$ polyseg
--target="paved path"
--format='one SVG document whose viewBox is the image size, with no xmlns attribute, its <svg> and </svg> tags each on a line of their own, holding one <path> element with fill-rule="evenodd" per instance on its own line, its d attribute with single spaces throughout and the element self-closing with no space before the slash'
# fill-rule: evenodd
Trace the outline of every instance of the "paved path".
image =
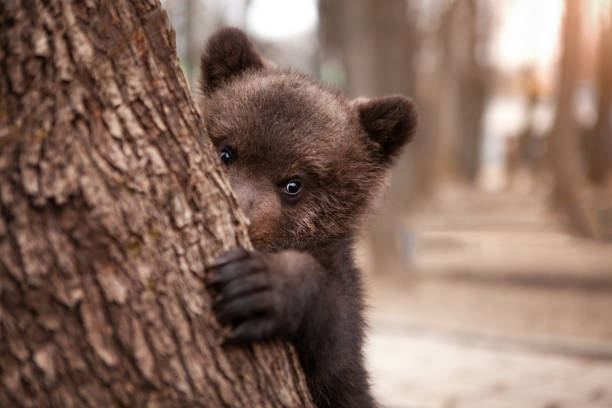
<svg viewBox="0 0 612 408">
<path fill-rule="evenodd" d="M 612 362 L 569 357 L 551 354 L 508 349 L 502 346 L 471 344 L 437 336 L 406 334 L 377 330 L 376 326 L 368 344 L 369 368 L 373 378 L 375 393 L 384 407 L 444 407 L 521 408 L 525 407 L 558 408 L 612 408 Z"/>
<path fill-rule="evenodd" d="M 411 267 L 393 276 L 371 278 L 369 282 L 371 327 L 367 355 L 378 399 L 388 407 L 527 407 L 550 408 L 591 407 L 612 408 L 612 244 L 585 241 L 568 235 L 548 213 L 541 195 L 491 194 L 454 190 L 407 222 L 408 229 L 415 232 L 416 249 L 411 255 Z"/>
</svg>

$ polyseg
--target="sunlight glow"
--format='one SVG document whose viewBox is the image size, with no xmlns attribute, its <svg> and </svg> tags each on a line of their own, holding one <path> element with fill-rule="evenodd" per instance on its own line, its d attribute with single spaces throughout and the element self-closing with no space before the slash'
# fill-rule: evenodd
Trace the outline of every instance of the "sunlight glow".
<svg viewBox="0 0 612 408">
<path fill-rule="evenodd" d="M 286 37 L 299 34 L 315 28 L 318 22 L 317 4 L 316 0 L 254 0 L 247 10 L 246 23 L 248 31 L 260 37 L 268 39 L 275 39 L 281 37 Z"/>
<path fill-rule="evenodd" d="M 513 70 L 529 65 L 539 70 L 545 69 L 552 64 L 558 55 L 559 45 L 560 25 L 564 7 L 563 0 L 516 0 L 508 4 L 502 18 L 501 26 L 493 46 L 493 62 L 506 69 Z"/>
</svg>

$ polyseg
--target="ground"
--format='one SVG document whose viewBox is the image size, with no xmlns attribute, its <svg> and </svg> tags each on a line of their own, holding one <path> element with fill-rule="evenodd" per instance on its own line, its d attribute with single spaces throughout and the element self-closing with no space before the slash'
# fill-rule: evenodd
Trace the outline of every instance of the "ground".
<svg viewBox="0 0 612 408">
<path fill-rule="evenodd" d="M 543 408 L 582 407 L 612 407 L 612 243 L 581 240 L 567 233 L 546 207 L 544 194 L 491 193 L 453 188 L 438 198 L 429 206 L 407 219 L 405 245 L 409 257 L 408 266 L 399 273 L 368 273 L 370 331 L 367 356 L 375 393 L 384 407 L 536 407 Z"/>
</svg>

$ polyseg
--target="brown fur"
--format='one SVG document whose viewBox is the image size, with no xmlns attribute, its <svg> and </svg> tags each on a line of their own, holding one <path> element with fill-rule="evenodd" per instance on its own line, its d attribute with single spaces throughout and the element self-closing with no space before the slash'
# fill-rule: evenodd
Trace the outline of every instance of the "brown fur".
<svg viewBox="0 0 612 408">
<path fill-rule="evenodd" d="M 351 256 L 352 241 L 359 221 L 384 178 L 385 173 L 404 144 L 411 138 L 416 122 L 415 110 L 410 100 L 400 95 L 361 101 L 349 101 L 337 90 L 320 84 L 302 74 L 278 70 L 266 64 L 240 30 L 223 29 L 210 39 L 202 58 L 202 109 L 208 134 L 219 152 L 229 152 L 232 159 L 226 168 L 239 203 L 251 221 L 249 230 L 256 252 L 237 250 L 224 255 L 211 269 L 217 270 L 212 286 L 220 293 L 220 300 L 216 306 L 219 320 L 235 327 L 231 340 L 244 341 L 283 337 L 294 341 L 316 403 L 322 407 L 373 407 L 362 362 L 363 321 L 360 278 Z M 303 188 L 297 197 L 289 197 L 282 190 L 289 180 L 298 180 Z"/>
</svg>

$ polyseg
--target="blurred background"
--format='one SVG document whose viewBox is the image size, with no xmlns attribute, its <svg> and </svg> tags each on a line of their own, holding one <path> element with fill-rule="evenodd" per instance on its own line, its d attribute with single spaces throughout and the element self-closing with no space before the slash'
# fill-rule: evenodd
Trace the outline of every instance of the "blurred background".
<svg viewBox="0 0 612 408">
<path fill-rule="evenodd" d="M 197 93 L 199 55 L 206 40 L 217 28 L 228 25 L 245 28 L 264 56 L 280 66 L 306 72 L 322 81 L 340 86 L 351 97 L 402 93 L 414 98 L 421 114 L 418 135 L 399 161 L 375 216 L 367 220 L 357 252 L 367 279 L 370 329 L 366 353 L 376 396 L 385 407 L 612 407 L 612 0 L 163 0 L 176 31 L 180 57 L 193 91 Z"/>
</svg>

